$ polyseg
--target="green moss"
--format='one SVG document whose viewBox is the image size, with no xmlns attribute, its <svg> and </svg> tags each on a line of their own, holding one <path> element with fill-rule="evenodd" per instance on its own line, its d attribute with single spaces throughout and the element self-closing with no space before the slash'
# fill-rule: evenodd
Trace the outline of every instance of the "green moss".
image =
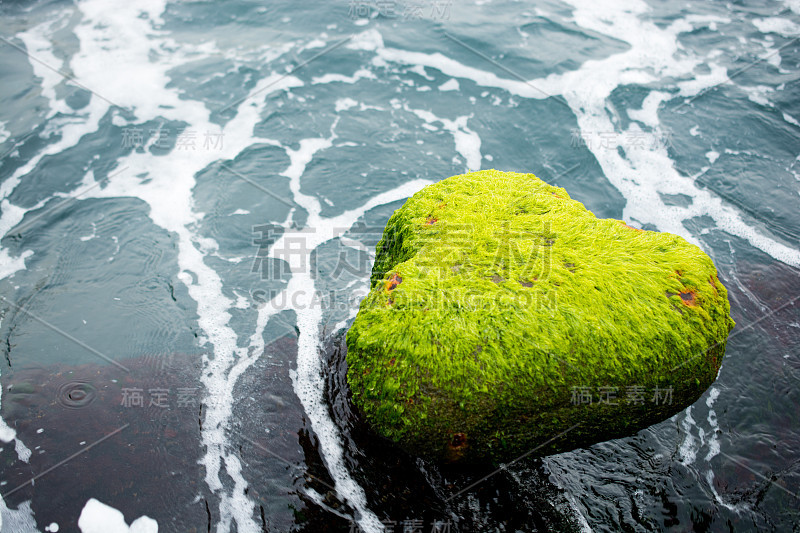
<svg viewBox="0 0 800 533">
<path fill-rule="evenodd" d="M 637 230 L 617 220 L 599 219 L 560 188 L 550 186 L 532 175 L 487 170 L 448 178 L 417 193 L 392 215 L 377 248 L 370 290 L 347 336 L 348 380 L 356 407 L 377 432 L 416 454 L 453 460 L 505 459 L 539 446 L 577 423 L 581 425 L 536 453 L 552 453 L 628 434 L 658 422 L 693 403 L 715 379 L 732 325 L 726 292 L 709 257 L 697 247 L 672 234 Z M 585 387 L 597 396 L 600 387 L 618 387 L 616 407 L 607 403 L 575 404 L 576 387 Z M 657 405 L 650 400 L 655 388 L 672 388 L 672 403 Z M 646 395 L 643 402 L 629 402 L 629 387 L 642 387 Z"/>
</svg>

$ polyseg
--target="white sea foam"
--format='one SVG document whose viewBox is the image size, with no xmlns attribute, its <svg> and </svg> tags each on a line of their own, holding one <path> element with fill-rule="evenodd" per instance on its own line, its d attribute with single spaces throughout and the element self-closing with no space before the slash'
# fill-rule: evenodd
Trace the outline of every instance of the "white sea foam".
<svg viewBox="0 0 800 533">
<path fill-rule="evenodd" d="M 414 65 L 408 69 L 409 72 L 413 72 L 421 76 L 429 81 L 432 81 L 436 78 L 429 76 L 422 65 Z"/>
<path fill-rule="evenodd" d="M 322 48 L 326 46 L 326 41 L 321 39 L 312 39 L 309 43 L 302 47 L 302 50 Z M 325 34 L 323 34 L 319 37 L 325 38 L 328 36 Z"/>
<path fill-rule="evenodd" d="M 691 414 L 692 408 L 691 406 L 686 409 L 684 419 L 680 422 L 684 433 L 684 439 L 678 450 L 681 462 L 685 465 L 690 465 L 695 462 L 698 448 L 697 441 L 692 434 L 692 428 L 697 426 Z"/>
<path fill-rule="evenodd" d="M 641 109 L 631 109 L 627 111 L 628 115 L 631 119 L 639 121 L 652 128 L 658 127 L 659 123 L 658 112 L 659 106 L 671 97 L 668 93 L 660 91 L 651 91 L 644 99 Z"/>
<path fill-rule="evenodd" d="M 706 14 L 690 14 L 683 18 L 690 26 L 696 28 L 709 27 L 718 23 L 723 24 L 728 24 L 732 21 L 730 18 Z M 709 28 L 713 30 L 715 28 Z"/>
<path fill-rule="evenodd" d="M 708 441 L 708 446 L 709 450 L 704 461 L 709 462 L 720 453 L 720 443 L 718 438 L 719 428 L 717 418 L 713 406 L 720 394 L 718 387 L 712 387 L 709 391 L 706 401 L 706 405 L 709 409 L 707 418 L 711 431 Z M 721 505 L 737 513 L 747 508 L 747 503 L 731 504 L 725 502 L 717 491 L 714 483 L 715 475 L 710 466 L 705 475 L 706 482 L 716 501 Z"/>
<path fill-rule="evenodd" d="M 24 43 L 26 51 L 34 58 L 30 63 L 35 75 L 40 81 L 39 86 L 43 97 L 47 99 L 50 109 L 48 115 L 48 119 L 58 113 L 72 114 L 72 111 L 64 101 L 56 97 L 56 87 L 66 79 L 59 72 L 64 70 L 64 62 L 55 56 L 50 36 L 56 31 L 64 27 L 69 18 L 69 11 L 59 11 L 53 18 L 25 31 L 17 33 L 16 37 Z"/>
<path fill-rule="evenodd" d="M 82 533 L 158 533 L 158 525 L 156 521 L 146 516 L 139 517 L 129 525 L 125 522 L 124 515 L 118 510 L 91 497 L 86 503 L 78 519 L 78 526 Z"/>
<path fill-rule="evenodd" d="M 380 43 L 381 46 L 375 48 L 378 58 L 385 62 L 392 62 L 412 66 L 428 67 L 436 69 L 445 74 L 454 78 L 471 79 L 481 86 L 501 88 L 520 96 L 534 98 L 543 98 L 548 96 L 542 91 L 534 88 L 522 81 L 512 80 L 501 78 L 492 73 L 473 67 L 465 65 L 438 52 L 432 54 L 382 47 L 382 40 L 375 39 L 374 43 Z"/>
<path fill-rule="evenodd" d="M 0 498 L 0 531 L 12 533 L 39 533 L 36 527 L 36 523 L 33 512 L 31 508 L 31 501 L 26 501 L 21 503 L 16 510 L 8 508 L 2 498 Z"/>
<path fill-rule="evenodd" d="M 6 443 L 10 442 L 16 438 L 16 431 L 12 428 L 7 425 L 4 420 L 0 420 L 0 441 Z"/>
<path fill-rule="evenodd" d="M 706 401 L 706 405 L 709 409 L 707 420 L 711 429 L 708 441 L 709 450 L 704 460 L 708 462 L 714 457 L 720 453 L 720 445 L 718 437 L 718 424 L 716 414 L 713 408 L 713 404 L 719 396 L 720 392 L 718 388 L 712 387 L 709 391 Z"/>
<path fill-rule="evenodd" d="M 723 500 L 721 496 L 717 491 L 714 483 L 715 475 L 713 471 L 709 469 L 705 475 L 706 482 L 716 502 L 720 505 L 738 514 L 748 509 L 749 505 L 746 501 L 742 501 L 736 504 L 729 503 Z"/>
<path fill-rule="evenodd" d="M 383 39 L 381 34 L 377 29 L 371 28 L 354 36 L 346 46 L 351 49 L 369 51 L 375 51 L 384 47 Z"/>
<path fill-rule="evenodd" d="M 338 112 L 345 111 L 349 109 L 358 105 L 358 102 L 348 97 L 343 98 L 339 99 L 335 102 L 335 110 L 338 114 Z"/>
<path fill-rule="evenodd" d="M 359 69 L 351 76 L 347 76 L 335 73 L 328 73 L 321 76 L 312 78 L 312 84 L 321 84 L 337 82 L 353 84 L 362 79 L 375 79 L 376 77 L 374 73 L 366 69 Z"/>
<path fill-rule="evenodd" d="M 454 136 L 455 148 L 458 153 L 464 157 L 468 170 L 480 170 L 482 157 L 480 152 L 481 140 L 477 133 L 467 127 L 467 122 L 472 115 L 456 117 L 455 121 L 436 116 L 431 111 L 410 108 L 407 103 L 402 105 L 404 109 L 414 114 L 423 120 L 429 125 L 436 123 L 440 123 Z"/>
<path fill-rule="evenodd" d="M 11 228 L 19 223 L 27 210 L 22 209 L 9 203 L 7 198 L 20 182 L 21 178 L 31 172 L 44 157 L 59 153 L 76 145 L 83 135 L 97 130 L 100 119 L 107 110 L 108 105 L 96 98 L 92 98 L 84 110 L 78 115 L 80 119 L 73 122 L 65 122 L 59 132 L 61 137 L 57 142 L 49 144 L 18 169 L 9 177 L 0 184 L 0 210 L 0 230 L 4 234 Z M 43 200 L 40 204 L 30 209 L 36 209 L 42 206 L 46 200 Z"/>
<path fill-rule="evenodd" d="M 684 419 L 680 422 L 683 435 L 683 440 L 678 448 L 678 452 L 681 463 L 688 467 L 693 465 L 701 448 L 707 446 L 708 450 L 704 458 L 705 463 L 709 463 L 715 457 L 720 454 L 721 448 L 719 438 L 719 427 L 716 414 L 713 407 L 720 394 L 719 388 L 711 387 L 706 398 L 705 404 L 708 409 L 707 420 L 709 429 L 708 433 L 701 427 L 697 423 L 692 416 L 693 405 L 686 409 Z M 717 502 L 731 510 L 738 512 L 744 508 L 742 505 L 733 505 L 724 501 L 718 493 L 714 485 L 715 476 L 710 464 L 705 473 L 705 479 L 709 489 Z M 693 436 L 693 431 L 697 432 L 697 437 Z"/>
<path fill-rule="evenodd" d="M 19 459 L 26 463 L 28 463 L 32 454 L 31 450 L 18 438 L 17 439 L 15 435 L 15 451 Z M 2 425 L 6 425 L 4 421 Z"/>
<path fill-rule="evenodd" d="M 776 17 L 768 17 L 770 18 L 753 19 L 752 22 L 757 29 L 763 33 L 776 33 L 785 37 L 793 37 L 800 34 L 800 25 L 797 24 L 786 18 Z"/>
<path fill-rule="evenodd" d="M 437 88 L 441 91 L 457 91 L 461 88 L 458 82 L 455 78 L 452 78 Z"/>
<path fill-rule="evenodd" d="M 793 125 L 800 127 L 800 122 L 798 122 L 795 118 L 788 114 L 784 112 L 782 114 L 783 119 L 787 122 Z"/>
<path fill-rule="evenodd" d="M 748 99 L 757 104 L 767 107 L 774 107 L 772 103 L 766 96 L 775 91 L 771 87 L 760 85 L 755 86 L 741 86 L 741 89 L 747 93 Z"/>
</svg>

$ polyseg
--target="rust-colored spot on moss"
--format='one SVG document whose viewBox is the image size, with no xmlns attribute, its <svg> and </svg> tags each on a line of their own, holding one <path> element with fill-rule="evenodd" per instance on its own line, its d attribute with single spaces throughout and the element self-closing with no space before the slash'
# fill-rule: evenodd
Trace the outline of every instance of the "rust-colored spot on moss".
<svg viewBox="0 0 800 533">
<path fill-rule="evenodd" d="M 396 360 L 397 359 L 393 358 L 388 362 L 389 366 L 394 366 L 394 365 L 396 361 Z"/>
<path fill-rule="evenodd" d="M 455 448 L 459 448 L 465 446 L 467 441 L 467 435 L 464 433 L 457 433 L 452 436 L 451 440 L 450 445 Z"/>
<path fill-rule="evenodd" d="M 433 225 L 434 223 L 438 221 L 438 219 L 432 216 L 428 216 L 426 220 L 425 225 Z"/>
<path fill-rule="evenodd" d="M 447 204 L 443 202 L 438 205 L 438 208 L 442 208 L 446 207 Z"/>
<path fill-rule="evenodd" d="M 681 298 L 683 304 L 692 307 L 697 306 L 696 291 L 691 289 L 689 290 L 682 291 L 678 294 Z"/>
<path fill-rule="evenodd" d="M 623 222 L 622 225 L 627 228 L 639 232 L 645 232 L 642 229 L 633 227 Z"/>
<path fill-rule="evenodd" d="M 402 277 L 395 273 L 386 281 L 385 286 L 387 291 L 391 291 L 397 287 L 402 281 Z"/>
<path fill-rule="evenodd" d="M 444 452 L 445 461 L 449 463 L 457 463 L 462 461 L 466 456 L 469 449 L 467 435 L 464 433 L 454 433 L 451 437 L 446 446 Z"/>
<path fill-rule="evenodd" d="M 715 296 L 719 295 L 718 294 L 718 289 L 717 284 L 718 280 L 716 276 L 717 275 L 712 274 L 709 279 L 709 283 L 712 287 Z"/>
</svg>

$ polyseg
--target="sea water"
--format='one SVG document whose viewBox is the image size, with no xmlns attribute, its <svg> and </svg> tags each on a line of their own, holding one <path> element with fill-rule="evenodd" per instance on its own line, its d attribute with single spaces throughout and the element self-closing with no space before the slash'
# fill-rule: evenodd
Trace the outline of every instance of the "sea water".
<svg viewBox="0 0 800 533">
<path fill-rule="evenodd" d="M 800 297 L 800 81 L 800 3 L 782 2 L 699 3 L 552 1 L 291 2 L 41 1 L 0 3 L 0 181 L 0 333 L 2 388 L 0 511 L 3 531 L 240 531 L 453 531 L 790 529 L 800 523 L 800 320 L 794 298 Z M 517 462 L 473 486 L 485 472 L 454 472 L 357 440 L 357 426 L 338 407 L 335 354 L 366 290 L 376 242 L 390 213 L 423 186 L 455 174 L 486 168 L 534 173 L 582 202 L 598 216 L 620 219 L 635 227 L 677 233 L 712 256 L 729 291 L 736 327 L 717 381 L 693 407 L 634 436 L 539 460 Z"/>
</svg>

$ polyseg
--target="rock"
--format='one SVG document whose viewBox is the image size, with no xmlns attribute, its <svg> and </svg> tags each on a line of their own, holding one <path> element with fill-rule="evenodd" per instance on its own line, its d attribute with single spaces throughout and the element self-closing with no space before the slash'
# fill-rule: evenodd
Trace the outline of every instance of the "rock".
<svg viewBox="0 0 800 533">
<path fill-rule="evenodd" d="M 729 330 L 733 327 L 727 293 L 709 256 L 677 235 L 633 228 L 618 220 L 598 219 L 563 189 L 546 184 L 533 175 L 487 170 L 451 177 L 419 191 L 391 216 L 377 248 L 370 289 L 347 336 L 347 377 L 354 405 L 373 430 L 413 454 L 450 462 L 507 461 L 523 454 L 548 455 L 631 434 L 669 417 L 695 402 L 716 378 Z"/>
</svg>

